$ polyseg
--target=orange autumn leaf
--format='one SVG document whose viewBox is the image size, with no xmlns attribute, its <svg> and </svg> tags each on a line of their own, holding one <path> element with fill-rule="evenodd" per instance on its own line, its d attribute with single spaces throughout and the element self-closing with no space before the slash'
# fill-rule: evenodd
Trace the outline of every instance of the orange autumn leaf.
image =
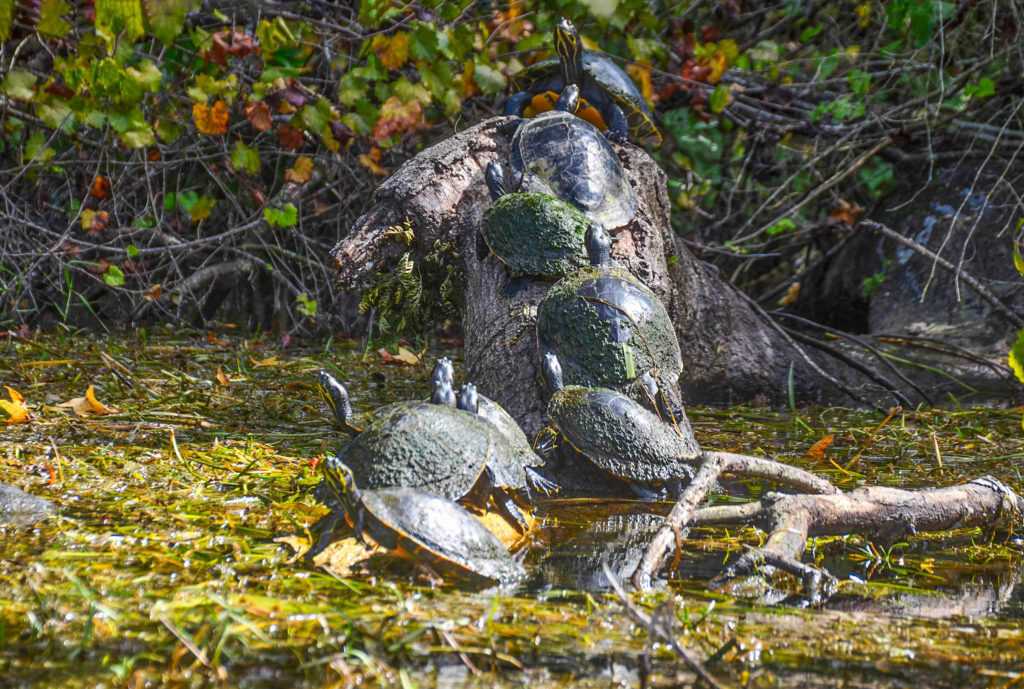
<svg viewBox="0 0 1024 689">
<path fill-rule="evenodd" d="M 57 407 L 70 409 L 77 415 L 94 414 L 101 415 L 115 413 L 121 410 L 114 407 L 109 407 L 98 401 L 95 394 L 94 386 L 90 385 L 88 388 L 84 397 L 78 397 L 56 405 Z"/>
<path fill-rule="evenodd" d="M 216 374 L 217 381 L 223 386 L 227 387 L 230 383 L 230 377 L 222 371 L 222 367 L 218 366 Z"/>
<path fill-rule="evenodd" d="M 247 103 L 244 107 L 244 115 L 253 127 L 259 131 L 265 131 L 271 128 L 272 124 L 272 117 L 268 103 L 261 101 Z"/>
<path fill-rule="evenodd" d="M 308 156 L 301 156 L 297 158 L 293 167 L 285 172 L 285 177 L 288 182 L 299 184 L 303 184 L 309 181 L 313 167 L 313 160 Z"/>
<path fill-rule="evenodd" d="M 14 389 L 9 386 L 5 386 L 11 401 L 4 400 L 0 400 L 0 406 L 7 414 L 6 424 L 9 425 L 28 422 L 29 418 L 28 410 L 24 403 L 24 397 Z"/>
<path fill-rule="evenodd" d="M 717 50 L 714 54 L 710 62 L 711 71 L 707 79 L 708 83 L 715 84 L 720 80 L 726 69 L 727 57 L 723 51 Z"/>
<path fill-rule="evenodd" d="M 383 34 L 379 34 L 372 39 L 372 48 L 384 67 L 389 70 L 397 69 L 407 61 L 410 43 L 410 35 L 405 32 L 398 32 L 389 37 Z"/>
<path fill-rule="evenodd" d="M 834 434 L 829 434 L 813 444 L 807 451 L 807 456 L 818 461 L 823 461 L 825 458 L 825 450 L 832 442 L 834 438 Z"/>
<path fill-rule="evenodd" d="M 97 211 L 90 209 L 83 209 L 81 215 L 81 221 L 83 229 L 91 235 L 96 236 L 100 234 L 105 227 L 109 218 L 109 214 L 104 210 Z"/>
<path fill-rule="evenodd" d="M 219 135 L 227 132 L 228 112 L 226 104 L 221 100 L 217 100 L 212 107 L 208 107 L 200 103 L 196 103 L 193 107 L 193 118 L 197 128 L 202 134 L 213 135 Z"/>
<path fill-rule="evenodd" d="M 839 199 L 839 208 L 833 209 L 829 215 L 830 219 L 836 222 L 845 224 L 851 227 L 853 226 L 857 218 L 863 209 L 859 206 L 850 203 L 844 199 Z"/>
<path fill-rule="evenodd" d="M 144 291 L 143 294 L 144 299 L 148 301 L 154 301 L 159 300 L 162 293 L 162 284 L 154 284 Z"/>
<path fill-rule="evenodd" d="M 384 348 L 379 349 L 377 353 L 383 363 L 390 364 L 401 364 L 411 366 L 418 365 L 420 361 L 419 357 L 404 347 L 399 346 L 399 351 L 397 355 L 393 355 Z"/>
<path fill-rule="evenodd" d="M 385 176 L 389 174 L 388 170 L 378 165 L 382 155 L 380 148 L 374 147 L 366 154 L 360 154 L 358 158 L 360 164 L 367 168 L 376 175 Z"/>
<path fill-rule="evenodd" d="M 302 128 L 292 127 L 289 123 L 284 122 L 277 128 L 277 134 L 280 145 L 286 150 L 293 151 L 301 147 L 303 143 L 303 134 L 304 130 Z"/>
<path fill-rule="evenodd" d="M 422 107 L 417 99 L 403 104 L 397 96 L 392 96 L 381 105 L 380 116 L 371 133 L 374 139 L 378 141 L 387 138 L 393 134 L 404 131 L 418 123 L 422 115 Z"/>
<path fill-rule="evenodd" d="M 111 185 L 108 178 L 101 176 L 96 176 L 90 189 L 90 194 L 96 198 L 103 199 L 110 197 L 111 193 Z"/>
</svg>

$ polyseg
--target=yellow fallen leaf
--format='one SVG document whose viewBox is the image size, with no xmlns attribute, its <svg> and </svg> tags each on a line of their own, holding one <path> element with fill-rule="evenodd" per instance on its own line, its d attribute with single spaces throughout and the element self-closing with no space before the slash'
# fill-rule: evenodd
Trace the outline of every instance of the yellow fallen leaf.
<svg viewBox="0 0 1024 689">
<path fill-rule="evenodd" d="M 275 354 L 270 357 L 258 362 L 254 359 L 250 359 L 253 364 L 258 367 L 268 367 L 279 366 L 280 364 Z"/>
<path fill-rule="evenodd" d="M 820 461 L 824 459 L 826 448 L 831 444 L 834 439 L 834 434 L 829 434 L 813 444 L 808 450 L 807 456 L 813 459 Z"/>
<path fill-rule="evenodd" d="M 5 386 L 12 401 L 0 400 L 0 406 L 8 415 L 6 422 L 7 426 L 19 423 L 26 423 L 29 419 L 28 411 L 24 404 L 24 397 L 18 392 L 9 386 Z"/>
<path fill-rule="evenodd" d="M 109 407 L 98 401 L 95 394 L 94 386 L 90 385 L 88 388 L 84 397 L 78 397 L 56 405 L 58 407 L 71 409 L 76 415 L 93 414 L 101 415 L 115 413 L 121 410 L 114 407 Z"/>
<path fill-rule="evenodd" d="M 412 366 L 413 365 L 418 365 L 420 361 L 419 357 L 415 354 L 403 347 L 399 347 L 398 354 L 394 356 L 396 360 L 404 364 Z"/>
<path fill-rule="evenodd" d="M 223 372 L 221 367 L 218 366 L 216 374 L 216 378 L 221 385 L 227 387 L 230 382 L 230 377 Z"/>
</svg>

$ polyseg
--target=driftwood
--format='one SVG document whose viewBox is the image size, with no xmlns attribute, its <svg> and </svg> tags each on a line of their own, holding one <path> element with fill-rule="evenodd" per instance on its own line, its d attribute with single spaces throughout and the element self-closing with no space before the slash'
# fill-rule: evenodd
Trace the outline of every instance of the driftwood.
<svg viewBox="0 0 1024 689">
<path fill-rule="evenodd" d="M 759 566 L 768 565 L 798 576 L 820 596 L 827 591 L 832 575 L 800 562 L 809 537 L 861 533 L 887 544 L 922 531 L 937 531 L 976 526 L 997 527 L 1018 525 L 1024 512 L 1024 500 L 1003 483 L 991 477 L 982 477 L 961 485 L 913 491 L 877 486 L 859 488 L 847 493 L 797 494 L 767 493 L 760 500 L 742 505 L 717 506 L 694 510 L 719 473 L 729 470 L 728 458 L 710 457 L 656 535 L 633 575 L 632 582 L 639 588 L 646 588 L 665 563 L 672 548 L 680 543 L 684 532 L 689 526 L 732 525 L 756 526 L 769 533 L 764 545 L 746 552 L 708 584 L 716 589 L 734 578 L 753 573 Z"/>
</svg>

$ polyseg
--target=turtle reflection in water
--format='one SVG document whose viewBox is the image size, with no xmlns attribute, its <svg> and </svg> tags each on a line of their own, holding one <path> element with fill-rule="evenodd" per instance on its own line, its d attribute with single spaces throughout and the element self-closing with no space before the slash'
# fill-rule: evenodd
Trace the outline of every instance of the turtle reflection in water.
<svg viewBox="0 0 1024 689">
<path fill-rule="evenodd" d="M 360 491 L 357 486 L 352 471 L 335 456 L 328 456 L 321 464 L 321 470 L 328 487 L 342 507 L 344 519 L 361 542 L 367 536 L 387 551 L 429 567 L 439 575 L 451 575 L 475 584 L 510 583 L 522 578 L 525 572 L 498 539 L 475 518 L 454 502 L 418 490 L 399 488 Z M 324 533 L 333 535 L 333 528 L 327 527 Z"/>
</svg>

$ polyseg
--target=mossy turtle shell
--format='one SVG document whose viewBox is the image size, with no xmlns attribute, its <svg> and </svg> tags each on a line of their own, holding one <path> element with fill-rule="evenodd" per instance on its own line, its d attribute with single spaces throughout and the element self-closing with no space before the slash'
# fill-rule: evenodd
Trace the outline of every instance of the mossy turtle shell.
<svg viewBox="0 0 1024 689">
<path fill-rule="evenodd" d="M 516 488 L 525 486 L 525 473 L 520 455 L 492 425 L 470 413 L 449 407 L 425 402 L 410 402 L 378 415 L 360 434 L 343 447 L 339 455 L 352 470 L 357 485 L 369 489 L 408 487 L 420 489 L 451 500 L 459 498 L 466 494 L 477 480 L 486 465 L 492 472 L 495 485 Z"/>
<path fill-rule="evenodd" d="M 523 466 L 540 466 L 544 461 L 534 452 L 533 447 L 517 422 L 504 408 L 486 396 L 477 395 L 478 403 L 477 415 L 494 426 L 509 442 L 512 447 L 517 453 Z"/>
<path fill-rule="evenodd" d="M 661 144 L 662 138 L 654 124 L 653 116 L 645 100 L 632 80 L 610 58 L 592 51 L 583 51 L 584 82 L 580 85 L 580 97 L 600 110 L 602 105 L 609 101 L 619 106 L 626 118 L 632 140 L 656 145 Z M 541 61 L 520 71 L 512 79 L 513 91 L 528 91 L 534 93 L 549 91 L 559 94 L 564 86 L 559 65 L 558 56 Z"/>
<path fill-rule="evenodd" d="M 632 481 L 660 482 L 693 476 L 692 464 L 701 451 L 692 437 L 683 438 L 657 417 L 629 398 L 611 389 L 568 385 L 555 392 L 547 405 L 547 415 L 559 432 L 570 444 L 600 467 L 617 477 Z"/>
<path fill-rule="evenodd" d="M 538 306 L 537 325 L 538 348 L 541 353 L 550 352 L 556 355 L 561 363 L 566 384 L 622 389 L 644 374 L 651 373 L 663 390 L 676 383 L 682 370 L 681 354 L 673 326 L 664 307 L 655 294 L 626 271 L 617 267 L 590 266 L 568 275 L 553 286 Z"/>
<path fill-rule="evenodd" d="M 393 552 L 399 552 L 430 565 L 441 574 L 448 573 L 469 580 L 482 580 L 488 582 L 507 582 L 525 575 L 522 566 L 514 560 L 500 541 L 475 518 L 457 504 L 437 496 L 407 488 L 363 491 L 362 506 L 364 510 L 364 529 L 384 548 Z"/>
<path fill-rule="evenodd" d="M 504 263 L 514 270 L 529 276 L 561 276 L 590 264 L 583 241 L 590 219 L 573 206 L 546 193 L 526 192 L 509 194 L 500 197 L 485 211 L 481 233 L 490 250 Z"/>
<path fill-rule="evenodd" d="M 637 199 L 616 154 L 599 130 L 592 125 L 566 112 L 550 111 L 520 123 L 511 141 L 509 164 L 513 180 L 520 180 L 518 190 L 546 193 L 574 206 L 594 222 L 607 230 L 628 224 L 636 214 Z"/>
</svg>

